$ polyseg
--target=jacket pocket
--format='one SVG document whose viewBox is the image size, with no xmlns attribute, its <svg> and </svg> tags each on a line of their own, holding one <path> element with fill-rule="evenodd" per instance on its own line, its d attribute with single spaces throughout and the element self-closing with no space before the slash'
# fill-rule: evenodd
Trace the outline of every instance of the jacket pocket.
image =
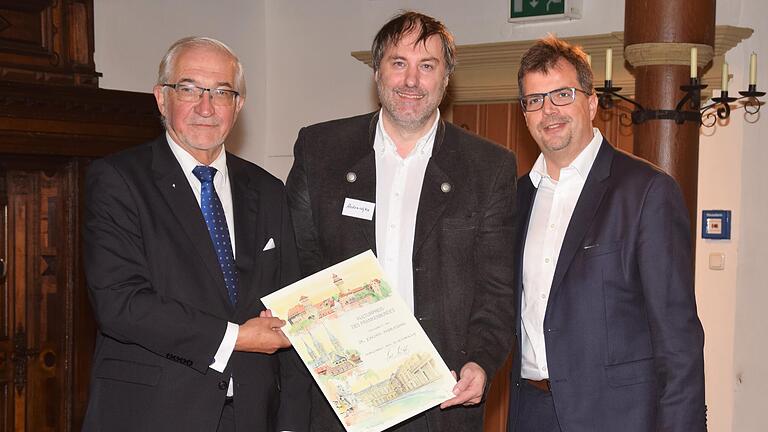
<svg viewBox="0 0 768 432">
<path fill-rule="evenodd" d="M 479 213 L 474 213 L 467 217 L 450 217 L 443 218 L 442 223 L 442 229 L 446 231 L 452 231 L 473 230 L 478 227 L 479 219 Z"/>
<path fill-rule="evenodd" d="M 584 254 L 585 259 L 608 254 L 616 252 L 621 250 L 622 245 L 622 241 L 615 241 L 599 244 L 586 244 L 583 246 Z"/>
<path fill-rule="evenodd" d="M 608 384 L 612 387 L 620 387 L 647 382 L 655 381 L 654 360 L 651 358 L 614 365 L 605 366 L 606 377 Z"/>
<path fill-rule="evenodd" d="M 117 359 L 106 358 L 102 360 L 97 369 L 95 374 L 97 378 L 114 380 L 150 386 L 155 386 L 159 381 L 162 374 L 162 368 L 159 366 L 145 364 Z"/>
</svg>

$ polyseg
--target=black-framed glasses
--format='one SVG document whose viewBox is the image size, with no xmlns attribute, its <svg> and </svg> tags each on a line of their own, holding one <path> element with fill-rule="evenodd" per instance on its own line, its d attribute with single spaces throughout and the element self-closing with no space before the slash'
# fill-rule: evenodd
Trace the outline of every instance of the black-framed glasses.
<svg viewBox="0 0 768 432">
<path fill-rule="evenodd" d="M 576 93 L 580 92 L 588 96 L 592 94 L 574 87 L 564 87 L 545 93 L 534 93 L 520 97 L 520 101 L 522 108 L 525 112 L 533 112 L 542 109 L 546 97 L 548 97 L 554 106 L 563 106 L 571 104 L 575 101 Z"/>
<path fill-rule="evenodd" d="M 204 88 L 192 84 L 184 83 L 171 84 L 167 83 L 162 85 L 164 87 L 169 87 L 175 90 L 176 94 L 178 100 L 186 102 L 198 102 L 206 91 L 209 93 L 211 102 L 215 105 L 220 106 L 232 106 L 239 95 L 239 92 L 230 89 L 212 88 Z"/>
</svg>

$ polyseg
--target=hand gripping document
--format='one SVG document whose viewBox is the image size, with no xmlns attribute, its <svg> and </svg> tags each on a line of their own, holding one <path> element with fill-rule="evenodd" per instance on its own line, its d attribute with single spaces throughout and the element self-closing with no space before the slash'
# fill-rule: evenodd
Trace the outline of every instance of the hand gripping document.
<svg viewBox="0 0 768 432">
<path fill-rule="evenodd" d="M 456 382 L 448 368 L 407 306 L 387 281 L 373 253 L 369 250 L 264 297 L 262 301 L 275 315 L 287 321 L 284 331 L 348 432 L 379 432 L 454 397 L 452 389 Z"/>
</svg>

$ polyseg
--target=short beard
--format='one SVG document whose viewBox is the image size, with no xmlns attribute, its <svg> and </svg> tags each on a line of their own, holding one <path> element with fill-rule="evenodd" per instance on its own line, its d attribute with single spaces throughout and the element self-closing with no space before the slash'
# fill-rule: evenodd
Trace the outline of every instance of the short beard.
<svg viewBox="0 0 768 432">
<path fill-rule="evenodd" d="M 424 112 L 420 115 L 414 118 L 398 116 L 394 104 L 386 103 L 392 99 L 384 96 L 386 91 L 394 93 L 396 89 L 386 90 L 382 85 L 380 80 L 376 81 L 379 100 L 383 109 L 388 113 L 389 118 L 393 120 L 397 125 L 406 131 L 411 132 L 417 131 L 423 128 L 438 108 L 446 89 L 446 85 L 443 85 L 438 89 L 440 97 L 436 99 L 434 106 L 426 106 Z"/>
</svg>

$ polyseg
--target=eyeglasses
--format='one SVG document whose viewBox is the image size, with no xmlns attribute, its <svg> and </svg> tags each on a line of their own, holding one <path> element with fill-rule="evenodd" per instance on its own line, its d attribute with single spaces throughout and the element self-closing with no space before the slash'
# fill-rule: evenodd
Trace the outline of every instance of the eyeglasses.
<svg viewBox="0 0 768 432">
<path fill-rule="evenodd" d="M 239 95 L 240 94 L 236 91 L 228 89 L 212 88 L 214 89 L 196 86 L 192 84 L 162 84 L 163 87 L 169 87 L 175 90 L 176 92 L 177 99 L 184 102 L 198 102 L 206 91 L 209 92 L 210 97 L 213 104 L 219 106 L 232 106 Z"/>
<path fill-rule="evenodd" d="M 588 96 L 592 94 L 574 87 L 564 87 L 545 93 L 537 93 L 521 96 L 520 101 L 522 108 L 525 112 L 533 112 L 542 109 L 547 95 L 554 106 L 563 106 L 571 104 L 575 101 L 576 93 L 580 92 Z"/>
</svg>

